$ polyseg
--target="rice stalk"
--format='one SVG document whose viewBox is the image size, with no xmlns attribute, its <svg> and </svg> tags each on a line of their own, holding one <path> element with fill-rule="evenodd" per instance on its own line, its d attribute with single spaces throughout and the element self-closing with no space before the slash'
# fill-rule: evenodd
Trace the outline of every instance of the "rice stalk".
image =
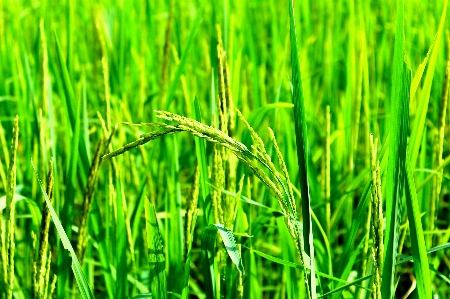
<svg viewBox="0 0 450 299">
<path fill-rule="evenodd" d="M 5 299 L 13 299 L 14 275 L 14 255 L 15 245 L 14 236 L 15 220 L 15 207 L 14 196 L 16 184 L 16 163 L 19 129 L 19 119 L 18 114 L 14 119 L 13 133 L 10 156 L 10 161 L 8 169 L 8 173 L 5 214 L 6 230 L 5 240 L 6 244 L 6 260 L 5 258 L 7 272 L 4 277 L 5 283 Z"/>
<path fill-rule="evenodd" d="M 38 260 L 37 265 L 36 298 L 45 298 L 44 294 L 45 290 L 48 286 L 48 280 L 46 280 L 46 273 L 50 269 L 46 270 L 47 260 L 48 238 L 50 223 L 50 218 L 51 218 L 49 209 L 47 205 L 44 200 L 42 208 L 42 217 L 40 229 L 39 234 L 39 247 Z M 48 196 L 51 203 L 53 203 L 53 190 L 54 186 L 53 167 L 53 158 L 50 162 L 49 170 L 47 180 L 46 192 Z"/>
<path fill-rule="evenodd" d="M 160 98 L 159 107 L 164 107 L 164 101 L 167 87 L 169 66 L 170 61 L 171 35 L 173 24 L 173 20 L 175 1 L 171 0 L 169 6 L 169 17 L 165 33 L 165 39 L 163 51 L 163 58 L 161 66 L 161 77 L 159 85 L 160 87 Z"/>
<path fill-rule="evenodd" d="M 200 172 L 198 164 L 196 164 L 194 172 L 194 177 L 192 181 L 191 187 L 191 191 L 188 199 L 186 203 L 187 205 L 186 209 L 185 226 L 185 254 L 187 255 L 188 251 L 190 247 L 189 244 L 191 244 L 193 236 L 190 234 L 193 230 L 194 218 L 195 220 L 197 209 L 200 185 L 199 181 L 200 177 Z"/>
<path fill-rule="evenodd" d="M 325 185 L 324 183 L 325 189 L 325 203 L 326 201 L 325 209 L 325 227 L 328 237 L 330 237 L 330 232 L 331 226 L 330 228 L 331 212 L 331 187 L 330 189 L 331 183 L 331 136 L 330 138 L 331 132 L 331 118 L 330 107 L 328 104 L 326 107 L 326 130 L 325 153 Z"/>
<path fill-rule="evenodd" d="M 88 220 L 96 187 L 101 159 L 101 155 L 103 151 L 103 142 L 104 141 L 100 140 L 93 158 L 90 169 L 87 184 L 84 193 L 82 207 L 82 213 L 80 222 L 79 226 L 79 230 L 77 246 L 77 254 L 81 264 L 83 263 L 84 255 L 88 240 L 87 236 Z"/>
<path fill-rule="evenodd" d="M 32 279 L 31 294 L 31 298 L 37 298 L 38 290 L 38 286 L 39 286 L 37 281 L 38 279 L 37 275 L 38 271 L 37 272 L 36 252 L 36 236 L 33 230 L 32 232 L 31 230 L 32 246 L 31 264 L 32 268 Z"/>
<path fill-rule="evenodd" d="M 372 299 L 381 299 L 381 272 L 383 261 L 384 248 L 383 239 L 383 224 L 382 203 L 381 180 L 380 162 L 376 159 L 377 147 L 377 138 L 374 143 L 373 135 L 370 135 L 371 151 L 371 172 L 372 184 L 371 191 L 372 221 L 373 243 L 372 251 L 374 264 L 374 276 L 372 288 Z"/>
</svg>

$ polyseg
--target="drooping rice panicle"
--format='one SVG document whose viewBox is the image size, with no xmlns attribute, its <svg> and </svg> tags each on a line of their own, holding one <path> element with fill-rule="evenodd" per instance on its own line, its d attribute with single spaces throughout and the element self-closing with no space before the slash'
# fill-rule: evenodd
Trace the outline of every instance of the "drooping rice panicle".
<svg viewBox="0 0 450 299">
<path fill-rule="evenodd" d="M 161 128 L 171 129 L 179 132 L 184 131 L 190 132 L 194 135 L 214 143 L 218 143 L 230 150 L 245 164 L 269 187 L 269 191 L 277 198 L 282 199 L 283 195 L 276 185 L 262 169 L 260 165 L 262 164 L 270 170 L 276 168 L 267 165 L 267 157 L 261 158 L 262 154 L 255 154 L 248 150 L 246 146 L 240 142 L 233 139 L 221 131 L 209 126 L 203 124 L 192 119 L 177 115 L 173 113 L 164 111 L 157 111 L 157 116 L 164 119 L 177 122 L 177 126 L 158 124 Z M 115 153 L 123 153 L 125 147 L 129 150 L 128 145 L 115 151 Z M 111 153 L 103 157 L 105 158 L 110 157 Z M 153 132 L 147 134 L 150 135 L 158 134 Z M 140 136 L 141 138 L 148 135 L 146 134 Z M 261 140 L 258 135 L 259 140 Z"/>
<path fill-rule="evenodd" d="M 178 124 L 176 127 L 163 124 L 158 124 L 162 127 L 166 126 L 164 127 L 175 129 L 179 129 L 176 131 L 187 131 L 192 133 L 196 136 L 207 139 L 209 141 L 219 143 L 223 146 L 228 148 L 234 152 L 243 153 L 249 153 L 249 151 L 245 145 L 233 139 L 221 131 L 209 126 L 203 124 L 192 119 L 181 116 L 170 112 L 164 111 L 156 111 L 158 117 L 165 120 L 177 122 Z M 150 134 L 155 134 L 153 133 L 147 133 Z"/>
<path fill-rule="evenodd" d="M 256 145 L 252 145 L 254 152 L 250 152 L 245 145 L 233 139 L 219 130 L 196 121 L 170 112 L 162 111 L 157 111 L 157 117 L 176 122 L 176 126 L 160 123 L 156 124 L 152 123 L 144 125 L 163 128 L 167 130 L 171 130 L 170 133 L 174 133 L 182 131 L 186 131 L 219 145 L 227 148 L 233 152 L 267 187 L 274 197 L 278 200 L 280 207 L 285 215 L 285 222 L 297 248 L 302 263 L 304 265 L 302 233 L 301 225 L 295 207 L 295 201 L 293 197 L 287 170 L 285 166 L 283 172 L 285 176 L 284 181 L 279 175 L 274 165 L 266 151 L 262 140 L 248 123 L 239 111 L 236 111 L 246 125 L 249 130 L 253 140 Z M 136 141 L 128 144 L 102 157 L 104 159 L 119 155 L 131 149 L 164 135 L 169 131 L 145 133 Z M 273 180 L 263 171 L 262 166 L 267 168 L 273 176 Z M 280 160 L 280 164 L 284 163 L 280 150 L 278 148 L 278 153 Z M 151 137 L 147 140 L 143 138 L 146 136 Z M 220 210 L 218 209 L 216 214 L 220 215 Z"/>
<path fill-rule="evenodd" d="M 154 140 L 164 135 L 179 132 L 182 130 L 173 129 L 168 130 L 160 132 L 154 132 L 142 135 L 139 139 L 126 145 L 123 147 L 115 151 L 109 153 L 103 156 L 102 155 L 102 159 L 106 159 L 111 158 L 117 156 L 137 147 L 149 142 L 149 141 Z"/>
</svg>

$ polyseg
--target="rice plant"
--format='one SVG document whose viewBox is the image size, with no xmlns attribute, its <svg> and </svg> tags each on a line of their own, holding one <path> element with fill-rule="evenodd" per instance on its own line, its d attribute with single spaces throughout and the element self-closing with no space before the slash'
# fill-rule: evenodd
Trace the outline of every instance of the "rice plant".
<svg viewBox="0 0 450 299">
<path fill-rule="evenodd" d="M 446 26 L 448 0 L 346 1 L 171 1 L 44 1 L 34 2 L 2 0 L 0 8 L 0 298 L 231 298 L 446 298 L 450 297 L 449 146 L 447 138 L 449 131 L 450 34 Z"/>
</svg>

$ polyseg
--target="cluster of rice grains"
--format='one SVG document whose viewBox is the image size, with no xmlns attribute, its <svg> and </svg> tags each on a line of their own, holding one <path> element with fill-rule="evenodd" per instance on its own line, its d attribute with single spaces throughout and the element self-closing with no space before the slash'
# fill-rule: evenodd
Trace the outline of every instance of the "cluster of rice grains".
<svg viewBox="0 0 450 299">
<path fill-rule="evenodd" d="M 369 211 L 371 211 L 372 221 L 373 245 L 372 249 L 374 272 L 374 276 L 372 288 L 372 299 L 381 299 L 381 275 L 384 251 L 383 236 L 383 224 L 382 201 L 381 178 L 380 161 L 376 158 L 377 148 L 377 138 L 374 143 L 373 135 L 370 135 L 370 152 L 372 188 L 371 189 L 371 204 L 369 207 Z"/>
</svg>

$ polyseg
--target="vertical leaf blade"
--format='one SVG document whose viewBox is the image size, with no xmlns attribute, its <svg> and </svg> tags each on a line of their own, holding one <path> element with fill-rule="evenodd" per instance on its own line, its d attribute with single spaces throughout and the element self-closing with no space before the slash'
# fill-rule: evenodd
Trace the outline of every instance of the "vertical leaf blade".
<svg viewBox="0 0 450 299">
<path fill-rule="evenodd" d="M 384 260 L 381 291 L 382 293 L 382 298 L 393 298 L 395 293 L 394 286 L 395 260 L 396 261 L 399 237 L 399 229 L 401 218 L 402 197 L 404 197 L 406 152 L 409 111 L 409 93 L 411 77 L 409 72 L 403 59 L 404 55 L 404 39 L 403 32 L 404 0 L 398 0 L 397 5 L 397 20 L 394 51 L 394 55 L 392 79 L 391 102 L 390 135 L 389 158 L 387 173 L 386 216 L 386 231 L 384 243 L 386 247 Z"/>
<path fill-rule="evenodd" d="M 420 214 L 420 210 L 415 186 L 413 173 L 410 160 L 407 160 L 406 167 L 407 182 L 406 183 L 406 198 L 407 212 L 409 223 L 412 254 L 413 252 L 414 267 L 417 279 L 417 287 L 419 298 L 432 298 L 431 289 L 431 284 L 428 260 Z M 408 153 L 408 159 L 409 157 L 409 151 Z"/>
<path fill-rule="evenodd" d="M 437 34 L 428 60 L 428 64 L 426 74 L 424 80 L 423 88 L 421 92 L 416 115 L 411 134 L 410 143 L 412 147 L 410 151 L 411 153 L 411 166 L 415 168 L 423 135 L 430 96 L 431 89 L 437 60 L 444 28 L 448 4 L 448 0 L 445 0 Z M 414 83 L 414 93 L 415 91 L 417 82 Z"/>
<path fill-rule="evenodd" d="M 291 51 L 292 75 L 293 92 L 294 114 L 296 139 L 300 184 L 300 188 L 302 199 L 303 231 L 303 236 L 306 252 L 310 258 L 311 262 L 311 293 L 312 299 L 316 297 L 315 275 L 314 258 L 314 251 L 312 227 L 309 185 L 308 180 L 308 147 L 307 132 L 305 108 L 298 50 L 296 30 L 295 28 L 294 5 L 293 0 L 289 0 L 290 31 Z"/>
</svg>

